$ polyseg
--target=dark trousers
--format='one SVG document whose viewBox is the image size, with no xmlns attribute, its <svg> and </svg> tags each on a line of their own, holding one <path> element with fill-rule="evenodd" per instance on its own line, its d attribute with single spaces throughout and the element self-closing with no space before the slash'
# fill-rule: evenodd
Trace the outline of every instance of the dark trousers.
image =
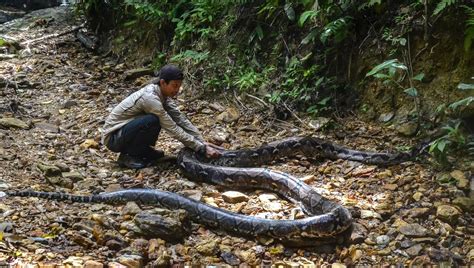
<svg viewBox="0 0 474 268">
<path fill-rule="evenodd" d="M 152 114 L 148 114 L 143 116 L 138 117 L 125 125 L 120 129 L 112 133 L 106 146 L 112 151 L 128 154 L 132 156 L 144 156 L 154 146 L 159 135 L 161 128 L 158 117 Z"/>
</svg>

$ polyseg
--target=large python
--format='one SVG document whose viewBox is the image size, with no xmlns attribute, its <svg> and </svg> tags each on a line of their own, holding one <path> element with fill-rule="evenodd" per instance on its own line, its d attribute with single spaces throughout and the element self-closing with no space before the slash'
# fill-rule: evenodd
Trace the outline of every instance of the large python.
<svg viewBox="0 0 474 268">
<path fill-rule="evenodd" d="M 278 220 L 264 219 L 232 212 L 208 205 L 174 193 L 150 189 L 131 189 L 114 192 L 88 196 L 81 196 L 52 192 L 16 191 L 5 192 L 5 196 L 13 196 L 36 197 L 57 200 L 69 200 L 75 202 L 84 202 L 118 204 L 131 201 L 141 204 L 160 206 L 170 209 L 183 209 L 187 211 L 190 218 L 211 228 L 215 228 L 243 236 L 260 237 L 270 237 L 277 241 L 294 245 L 314 246 L 328 243 L 341 242 L 346 235 L 352 224 L 352 216 L 348 209 L 321 196 L 314 189 L 293 176 L 264 168 L 248 168 L 282 158 L 298 154 L 302 154 L 313 157 L 318 155 L 334 159 L 340 158 L 380 165 L 395 164 L 412 159 L 413 154 L 405 153 L 389 153 L 367 152 L 352 150 L 336 144 L 312 137 L 294 137 L 264 145 L 258 148 L 232 151 L 222 151 L 222 157 L 210 161 L 204 157 L 188 149 L 183 149 L 178 156 L 178 164 L 187 177 L 217 184 L 232 188 L 258 188 L 273 191 L 300 205 L 305 212 L 310 215 L 306 218 L 294 220 Z"/>
</svg>

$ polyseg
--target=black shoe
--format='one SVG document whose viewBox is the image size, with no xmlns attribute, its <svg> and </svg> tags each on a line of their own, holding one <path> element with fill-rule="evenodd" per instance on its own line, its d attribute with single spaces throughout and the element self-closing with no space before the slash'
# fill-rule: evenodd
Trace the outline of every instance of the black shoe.
<svg viewBox="0 0 474 268">
<path fill-rule="evenodd" d="M 147 150 L 143 156 L 146 160 L 151 161 L 155 161 L 159 159 L 164 157 L 164 152 L 161 150 L 156 150 L 152 148 L 149 148 L 149 150 Z"/>
<path fill-rule="evenodd" d="M 117 164 L 118 162 L 119 166 L 124 167 L 135 169 L 140 169 L 144 168 L 148 166 L 148 161 L 140 157 L 131 156 L 127 154 L 121 153 L 117 161 Z"/>
</svg>

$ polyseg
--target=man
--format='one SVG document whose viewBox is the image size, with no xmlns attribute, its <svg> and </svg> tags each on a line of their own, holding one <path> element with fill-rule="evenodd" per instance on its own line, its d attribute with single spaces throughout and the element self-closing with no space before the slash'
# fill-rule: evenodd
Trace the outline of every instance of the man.
<svg viewBox="0 0 474 268">
<path fill-rule="evenodd" d="M 172 136 L 194 151 L 203 153 L 209 158 L 219 157 L 220 152 L 214 148 L 212 144 L 206 143 L 199 131 L 179 110 L 173 99 L 178 93 L 183 79 L 183 73 L 179 68 L 173 65 L 166 65 L 159 71 L 159 84 L 151 84 L 146 86 L 130 95 L 114 108 L 106 120 L 103 130 L 103 143 L 112 151 L 121 153 L 118 159 L 119 166 L 137 169 L 143 168 L 164 155 L 163 151 L 155 150 L 154 147 L 161 129 L 165 130 Z"/>
</svg>

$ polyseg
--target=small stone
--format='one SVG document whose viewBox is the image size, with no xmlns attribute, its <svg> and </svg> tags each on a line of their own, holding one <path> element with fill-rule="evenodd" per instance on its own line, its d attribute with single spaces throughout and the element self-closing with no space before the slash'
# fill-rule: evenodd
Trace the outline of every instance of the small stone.
<svg viewBox="0 0 474 268">
<path fill-rule="evenodd" d="M 146 75 L 152 75 L 154 74 L 154 70 L 151 68 L 138 68 L 134 69 L 128 70 L 124 72 L 125 78 L 125 80 L 133 80 Z"/>
<path fill-rule="evenodd" d="M 386 184 L 382 187 L 385 189 L 392 191 L 396 190 L 398 187 L 398 185 L 396 184 Z"/>
<path fill-rule="evenodd" d="M 202 191 L 198 190 L 184 190 L 180 192 L 180 193 L 189 198 L 193 199 L 197 201 L 201 201 L 203 195 Z"/>
<path fill-rule="evenodd" d="M 143 263 L 143 257 L 136 255 L 130 255 L 126 254 L 119 257 L 118 260 L 119 263 L 124 265 L 128 268 L 137 268 L 142 267 Z"/>
<path fill-rule="evenodd" d="M 232 107 L 229 107 L 223 112 L 218 115 L 217 118 L 218 121 L 222 121 L 226 123 L 230 123 L 235 121 L 239 119 L 240 117 L 240 112 L 236 109 Z"/>
<path fill-rule="evenodd" d="M 415 218 L 421 218 L 425 217 L 429 214 L 430 208 L 414 208 L 409 210 L 405 213 L 410 217 Z"/>
<path fill-rule="evenodd" d="M 456 208 L 452 206 L 448 205 L 442 205 L 438 206 L 436 215 L 437 217 L 438 218 L 446 222 L 451 223 L 456 223 L 458 219 L 461 214 L 459 210 Z"/>
<path fill-rule="evenodd" d="M 65 261 L 64 259 L 63 264 L 72 266 L 73 267 L 81 267 L 83 266 L 84 260 L 81 258 L 73 256 L 69 256 Z"/>
<path fill-rule="evenodd" d="M 64 104 L 63 102 L 62 108 L 67 109 L 69 109 L 73 107 L 78 105 L 78 103 L 76 101 L 72 100 L 67 100 Z"/>
<path fill-rule="evenodd" d="M 428 230 L 419 224 L 415 223 L 413 224 L 404 224 L 402 225 L 398 228 L 399 232 L 409 237 L 423 237 L 428 235 Z"/>
<path fill-rule="evenodd" d="M 358 250 L 353 251 L 351 255 L 351 258 L 352 262 L 355 262 L 361 258 L 363 254 L 362 250 L 356 249 Z"/>
<path fill-rule="evenodd" d="M 331 266 L 331 268 L 346 268 L 346 265 L 341 263 L 333 263 Z"/>
<path fill-rule="evenodd" d="M 381 215 L 378 213 L 373 211 L 367 210 L 361 210 L 361 219 L 373 218 L 382 219 Z"/>
<path fill-rule="evenodd" d="M 407 240 L 403 240 L 400 244 L 400 247 L 403 248 L 408 248 L 414 245 L 415 243 L 414 241 L 406 239 Z"/>
<path fill-rule="evenodd" d="M 62 174 L 60 169 L 56 166 L 50 165 L 46 165 L 39 163 L 38 162 L 37 166 L 39 170 L 43 172 L 46 177 L 48 177 L 61 176 Z"/>
<path fill-rule="evenodd" d="M 28 129 L 30 125 L 21 120 L 16 118 L 1 118 L 0 121 L 0 126 L 2 126 L 7 128 L 11 128 Z"/>
<path fill-rule="evenodd" d="M 313 175 L 307 175 L 307 176 L 300 178 L 300 180 L 307 184 L 308 184 L 314 181 L 316 177 Z"/>
<path fill-rule="evenodd" d="M 46 132 L 55 133 L 59 133 L 60 131 L 59 126 L 57 125 L 52 124 L 45 122 L 38 122 L 40 123 L 35 123 L 35 128 L 37 128 Z"/>
<path fill-rule="evenodd" d="M 210 256 L 214 255 L 214 254 L 217 249 L 217 245 L 216 241 L 206 240 L 208 241 L 203 241 L 203 242 L 199 244 L 195 247 L 198 252 L 206 256 Z"/>
<path fill-rule="evenodd" d="M 469 180 L 468 180 L 463 172 L 459 170 L 455 170 L 450 173 L 451 177 L 455 179 L 456 181 L 456 186 L 460 189 L 464 190 L 468 190 L 469 188 Z"/>
<path fill-rule="evenodd" d="M 8 183 L 2 180 L 0 180 L 0 191 L 5 191 L 9 189 L 10 189 L 11 185 Z"/>
<path fill-rule="evenodd" d="M 318 130 L 325 128 L 330 123 L 331 119 L 324 117 L 318 117 L 313 120 L 310 121 L 309 124 L 310 127 L 317 131 Z"/>
<path fill-rule="evenodd" d="M 142 211 L 140 207 L 134 202 L 127 202 L 127 203 L 122 209 L 122 215 L 132 215 L 132 216 L 137 214 L 141 212 Z"/>
<path fill-rule="evenodd" d="M 282 210 L 282 205 L 278 202 L 267 202 L 269 203 L 264 203 L 263 206 L 264 209 L 271 212 L 278 212 Z"/>
<path fill-rule="evenodd" d="M 390 241 L 391 240 L 389 236 L 385 235 L 381 235 L 376 238 L 376 243 L 379 245 L 387 245 Z"/>
<path fill-rule="evenodd" d="M 420 244 L 416 244 L 410 247 L 411 248 L 406 249 L 406 251 L 409 255 L 413 257 L 418 256 L 419 256 L 419 255 L 421 251 L 422 249 L 423 251 L 423 246 Z"/>
<path fill-rule="evenodd" d="M 224 252 L 221 254 L 221 258 L 228 264 L 232 266 L 236 266 L 240 264 L 241 262 L 237 256 L 231 252 Z"/>
<path fill-rule="evenodd" d="M 102 263 L 95 261 L 91 260 L 87 260 L 84 264 L 84 268 L 102 268 L 104 265 Z"/>
<path fill-rule="evenodd" d="M 76 171 L 71 171 L 73 172 L 64 172 L 62 173 L 62 177 L 65 178 L 72 180 L 73 182 L 77 182 L 83 180 L 84 178 L 84 177 L 81 173 Z"/>
<path fill-rule="evenodd" d="M 363 242 L 367 236 L 368 231 L 367 230 L 362 224 L 357 223 L 353 223 L 353 230 L 351 234 L 350 241 L 353 244 L 358 244 Z"/>
<path fill-rule="evenodd" d="M 386 113 L 380 114 L 380 115 L 378 120 L 383 123 L 389 122 L 389 121 L 393 119 L 394 115 L 394 113 L 392 112 L 388 112 L 390 113 Z"/>
<path fill-rule="evenodd" d="M 415 122 L 409 122 L 401 124 L 397 127 L 397 131 L 401 134 L 408 137 L 415 135 L 418 129 L 418 124 Z"/>
<path fill-rule="evenodd" d="M 92 148 L 93 149 L 98 149 L 99 147 L 99 143 L 92 139 L 86 139 L 80 146 L 81 148 L 86 149 Z"/>
<path fill-rule="evenodd" d="M 423 196 L 423 193 L 419 192 L 416 192 L 412 197 L 414 200 L 418 202 L 419 201 L 420 201 Z"/>
<path fill-rule="evenodd" d="M 222 198 L 225 199 L 223 200 L 229 203 L 234 203 L 245 202 L 249 200 L 249 197 L 246 195 L 240 192 L 234 191 L 227 191 L 222 194 Z"/>
<path fill-rule="evenodd" d="M 457 197 L 454 201 L 453 199 L 453 204 L 461 208 L 463 211 L 468 212 L 474 212 L 474 199 L 467 197 Z"/>
</svg>

